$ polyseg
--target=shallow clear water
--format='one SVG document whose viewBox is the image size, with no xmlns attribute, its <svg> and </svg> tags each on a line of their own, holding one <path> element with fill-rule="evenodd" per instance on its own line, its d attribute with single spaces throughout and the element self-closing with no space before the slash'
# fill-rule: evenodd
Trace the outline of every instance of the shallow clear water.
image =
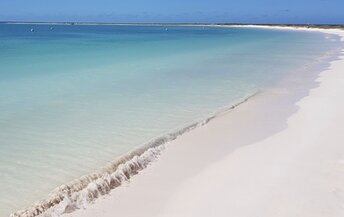
<svg viewBox="0 0 344 217">
<path fill-rule="evenodd" d="M 223 106 L 229 105 L 282 78 L 287 74 L 322 56 L 336 47 L 338 39 L 334 36 L 319 33 L 255 29 L 207 27 L 121 26 L 55 26 L 51 30 L 49 25 L 0 25 L 0 216 L 5 216 L 14 211 L 30 206 L 34 201 L 44 198 L 54 188 L 80 176 L 96 170 L 115 158 L 152 138 L 184 125 L 189 122 L 203 117 Z M 35 31 L 29 32 L 32 27 Z"/>
</svg>

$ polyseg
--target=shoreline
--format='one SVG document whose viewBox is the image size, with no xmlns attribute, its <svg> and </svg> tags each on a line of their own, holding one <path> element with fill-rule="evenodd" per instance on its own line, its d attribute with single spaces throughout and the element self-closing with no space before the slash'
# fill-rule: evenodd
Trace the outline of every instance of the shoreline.
<svg viewBox="0 0 344 217">
<path fill-rule="evenodd" d="M 198 131 L 202 130 L 204 131 L 203 128 L 208 128 L 209 123 L 208 122 L 213 118 L 215 123 L 216 122 L 223 121 L 218 119 L 223 119 L 225 118 L 221 115 L 220 114 L 221 117 L 217 117 L 218 116 L 216 112 L 215 115 L 211 116 L 208 118 L 200 122 L 190 124 L 190 125 L 186 127 L 181 129 L 177 134 L 173 132 L 164 137 L 159 137 L 155 140 L 159 142 L 155 145 L 151 147 L 146 145 L 150 143 L 151 142 L 149 142 L 141 147 L 141 146 L 136 149 L 123 157 L 120 158 L 124 160 L 122 161 L 120 160 L 115 164 L 116 169 L 119 165 L 124 164 L 124 166 L 119 169 L 123 169 L 122 174 L 118 174 L 114 175 L 119 179 L 115 183 L 111 183 L 111 178 L 108 178 L 109 185 L 113 185 L 119 188 L 115 190 L 122 191 L 122 187 L 126 186 L 122 184 L 125 183 L 130 179 L 130 182 L 135 181 L 135 179 L 140 179 L 141 175 L 140 176 L 136 176 L 130 177 L 133 175 L 137 174 L 138 171 L 142 171 L 139 173 L 145 173 L 147 169 L 148 170 L 151 168 L 145 168 L 150 162 L 155 161 L 157 157 L 161 158 L 164 157 L 165 153 L 161 156 L 160 157 L 160 153 L 164 148 L 169 149 L 170 145 L 165 146 L 165 143 L 174 143 L 178 144 L 183 143 L 183 138 L 185 137 L 189 137 L 189 134 L 193 135 L 195 133 L 193 132 L 198 133 Z M 102 195 L 97 195 L 100 194 L 98 193 L 103 194 L 102 190 L 104 193 L 105 197 L 109 197 L 107 195 L 110 192 L 111 188 L 100 189 L 95 185 L 93 185 L 88 187 L 94 188 L 94 192 L 93 193 L 92 191 L 90 196 L 96 198 L 98 197 L 103 198 L 104 196 Z M 226 113 L 224 116 L 226 117 L 229 116 L 232 118 L 230 119 L 227 118 L 227 122 L 228 120 L 232 121 L 234 115 L 231 113 L 236 113 L 238 109 L 238 108 L 232 111 L 232 109 L 246 101 L 248 100 L 244 98 L 243 102 L 241 102 L 222 111 L 221 110 L 217 113 Z M 65 214 L 68 216 L 70 215 L 72 216 L 76 215 L 77 217 L 80 212 L 82 217 L 88 209 L 93 209 L 91 204 L 86 210 L 79 210 L 72 212 L 75 209 L 74 207 L 66 207 L 67 212 L 71 212 L 73 213 L 69 214 Z M 251 104 L 255 102 L 263 97 L 263 101 L 264 101 L 264 97 L 266 93 L 262 93 L 264 94 L 259 94 L 259 96 L 254 97 L 253 101 L 246 102 L 243 107 L 247 107 L 247 104 Z M 259 26 L 259 28 L 270 28 L 287 29 L 284 27 L 279 27 Z M 320 31 L 326 31 L 326 33 L 335 34 L 337 30 L 325 30 L 321 29 Z M 70 191 L 70 187 L 67 185 L 65 189 L 62 189 L 63 194 L 64 193 L 69 194 L 68 192 Z M 89 181 L 90 177 L 95 176 L 95 174 L 91 174 L 90 176 L 86 177 L 85 182 L 86 181 Z M 310 29 L 298 28 L 298 30 L 311 30 L 318 31 L 320 30 Z M 38 209 L 32 212 L 36 212 L 43 209 L 45 205 L 42 207 L 38 207 Z M 99 202 L 97 201 L 104 201 L 101 199 L 97 200 L 96 199 L 95 205 L 97 205 L 102 202 L 97 203 Z M 90 216 L 99 215 L 99 213 L 93 213 L 93 215 L 87 214 L 86 215 L 86 216 Z M 161 159 L 160 159 L 155 163 L 151 166 L 154 166 L 154 164 L 160 164 Z M 174 153 L 174 155 L 176 155 L 182 151 L 184 150 L 180 149 L 179 151 Z M 85 187 L 84 185 L 82 186 L 76 186 L 76 187 L 81 189 Z M 245 26 L 247 25 L 241 27 L 251 27 L 255 28 L 258 26 Z M 54 200 L 58 199 L 56 198 L 61 198 L 62 195 L 58 195 Z M 140 157 L 134 158 L 137 153 Z M 151 148 L 157 148 L 157 150 L 151 150 Z M 88 203 L 92 203 L 93 198 L 91 201 L 85 202 Z M 114 165 L 110 165 L 109 167 L 114 168 Z M 212 160 L 216 161 L 219 159 L 215 158 Z M 227 114 L 229 109 L 231 114 Z M 144 154 L 148 151 L 148 156 Z M 48 213 L 43 213 L 42 216 L 46 216 L 44 215 Z M 261 135 L 256 135 L 257 137 L 261 137 Z M 103 174 L 100 175 L 103 180 Z M 261 104 L 264 107 L 266 107 L 266 105 Z M 238 122 L 240 118 L 236 118 Z M 142 155 L 143 159 L 139 159 Z M 243 110 L 241 108 L 242 106 L 241 105 L 239 109 Z M 48 201 L 49 204 L 53 201 Z M 213 125 L 213 121 L 212 120 L 211 125 Z M 223 27 L 229 27 L 227 26 L 220 26 Z M 171 144 L 171 146 L 175 145 L 176 144 Z M 281 93 L 277 93 L 278 96 Z M 136 150 L 140 151 L 136 153 Z M 294 30 L 295 28 L 290 27 Z M 242 134 L 238 137 L 243 136 Z M 177 138 L 178 137 L 178 140 L 174 140 Z M 208 124 L 204 126 L 207 122 Z M 80 192 L 82 193 L 86 193 L 86 192 Z M 113 193 L 111 191 L 110 195 Z M 235 129 L 233 125 L 233 129 Z M 185 145 L 181 145 L 179 146 L 183 146 Z M 188 151 L 192 151 L 191 149 Z M 89 194 L 89 192 L 87 192 L 87 194 Z M 30 216 L 32 215 L 28 215 L 26 216 Z M 214 119 L 216 116 L 217 118 Z M 179 138 L 180 135 L 181 138 Z M 56 208 L 59 209 L 59 207 Z M 138 213 L 135 214 L 138 215 Z M 236 138 L 239 139 L 241 138 Z M 238 147 L 239 148 L 242 146 Z M 179 147 L 182 148 L 184 147 Z M 125 167 L 127 168 L 122 168 Z M 83 206 L 85 205 L 80 205 Z M 103 208 L 106 209 L 108 208 Z M 122 215 L 123 216 L 124 212 Z"/>
<path fill-rule="evenodd" d="M 307 95 L 291 100 L 284 89 L 262 93 L 243 104 L 238 108 L 225 115 L 215 119 L 207 124 L 181 136 L 176 140 L 169 142 L 159 160 L 140 172 L 140 176 L 134 176 L 127 185 L 121 186 L 86 209 L 82 209 L 62 216 L 72 217 L 111 216 L 115 215 L 126 216 L 208 216 L 212 215 L 221 216 L 226 216 L 231 213 L 235 216 L 320 216 L 324 213 L 333 212 L 334 216 L 341 216 L 342 212 L 340 205 L 331 210 L 336 203 L 340 204 L 344 202 L 344 184 L 336 183 L 344 177 L 339 175 L 337 171 L 343 171 L 344 149 L 338 145 L 344 141 L 339 131 L 340 127 L 344 125 L 343 116 L 339 116 L 340 122 L 335 124 L 333 115 L 329 111 L 336 110 L 335 114 L 339 115 L 340 108 L 344 107 L 343 103 L 334 101 L 335 93 L 329 89 L 329 82 L 333 82 L 340 93 L 344 93 L 343 88 L 337 84 L 342 84 L 344 76 L 339 73 L 344 69 L 343 50 L 338 60 L 331 61 L 330 66 L 322 71 L 314 82 L 320 84 L 307 88 Z M 319 174 L 315 167 L 319 165 L 308 152 L 314 152 L 317 160 L 321 159 L 323 153 L 330 153 L 324 164 L 329 164 L 333 161 L 339 164 L 338 168 L 328 167 L 330 171 L 324 171 L 336 177 L 328 181 L 326 176 Z M 303 173 L 315 178 L 316 185 L 307 182 L 315 193 L 307 190 L 305 195 L 301 194 L 307 186 L 304 181 Z M 344 32 L 339 30 L 298 29 L 296 30 L 317 31 L 338 35 L 344 40 Z M 320 137 L 326 127 L 337 130 L 333 133 L 325 131 L 325 138 L 320 138 L 320 143 L 310 137 Z M 328 145 L 332 145 L 330 151 L 325 145 L 331 137 L 326 137 L 327 133 L 333 137 Z M 333 192 L 328 189 L 329 182 L 337 184 Z M 315 125 L 317 116 L 325 123 Z M 288 140 L 297 142 L 289 148 Z M 309 119 L 307 112 L 311 113 L 316 119 Z M 335 155 L 340 159 L 333 159 L 333 154 L 337 151 L 341 153 Z M 329 101 L 326 106 L 322 105 L 322 100 Z M 150 199 L 149 203 L 142 203 L 145 199 Z M 308 134 L 304 135 L 303 129 L 307 129 Z M 321 111 L 322 107 L 326 107 L 328 111 Z M 306 157 L 306 162 L 298 156 Z M 275 204 L 267 209 L 267 204 Z M 319 195 L 326 197 L 325 202 Z M 313 172 L 309 174 L 305 167 Z M 268 126 L 266 130 L 260 126 Z M 317 206 L 310 203 L 316 201 Z M 284 203 L 278 203 L 279 198 Z M 284 183 L 289 180 L 292 184 Z M 259 109 L 252 112 L 252 108 Z M 299 204 L 305 204 L 304 208 Z M 215 144 L 217 148 L 211 147 Z"/>
<path fill-rule="evenodd" d="M 72 212 L 79 209 L 87 207 L 98 199 L 109 194 L 112 191 L 130 181 L 130 179 L 146 168 L 151 163 L 157 160 L 163 151 L 168 143 L 175 140 L 191 131 L 207 124 L 214 119 L 226 114 L 260 93 L 257 92 L 242 98 L 236 102 L 227 106 L 223 107 L 208 115 L 162 135 L 154 138 L 126 153 L 117 157 L 107 165 L 91 173 L 80 177 L 58 187 L 48 194 L 48 198 L 35 202 L 33 206 L 15 212 L 10 215 L 11 217 L 22 216 L 26 217 L 60 215 L 60 214 Z"/>
</svg>

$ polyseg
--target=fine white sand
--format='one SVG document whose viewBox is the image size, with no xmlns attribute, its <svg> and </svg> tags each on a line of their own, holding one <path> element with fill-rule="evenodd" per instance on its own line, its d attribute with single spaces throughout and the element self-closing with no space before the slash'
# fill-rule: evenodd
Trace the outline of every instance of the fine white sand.
<svg viewBox="0 0 344 217">
<path fill-rule="evenodd" d="M 318 84 L 313 82 L 309 94 L 300 94 L 298 90 L 304 86 L 291 79 L 280 86 L 262 93 L 230 112 L 213 120 L 206 125 L 192 131 L 169 143 L 159 160 L 137 175 L 126 185 L 113 190 L 110 195 L 100 199 L 86 209 L 67 214 L 64 216 L 83 217 L 139 217 L 192 217 L 228 216 L 239 217 L 325 217 L 344 216 L 344 60 L 340 59 L 332 62 L 328 69 L 322 72 L 317 80 Z M 339 30 L 310 30 L 338 34 L 344 37 L 344 33 Z M 287 84 L 293 88 L 284 88 Z"/>
</svg>

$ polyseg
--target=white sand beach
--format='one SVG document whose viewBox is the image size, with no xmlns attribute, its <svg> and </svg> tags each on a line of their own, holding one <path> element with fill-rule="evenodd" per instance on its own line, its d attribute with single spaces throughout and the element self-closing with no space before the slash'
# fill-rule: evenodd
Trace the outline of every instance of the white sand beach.
<svg viewBox="0 0 344 217">
<path fill-rule="evenodd" d="M 278 87 L 263 92 L 231 111 L 223 115 L 167 144 L 160 158 L 131 179 L 129 183 L 113 190 L 111 194 L 97 200 L 86 209 L 73 212 L 62 216 L 77 217 L 189 217 L 193 216 L 204 217 L 216 216 L 251 217 L 344 217 L 344 70 L 344 55 L 339 59 L 332 62 L 328 69 L 322 72 L 316 82 L 309 86 L 297 83 L 293 84 L 292 79 Z M 344 30 L 332 30 L 310 29 L 309 31 L 320 31 L 340 35 L 344 40 Z M 290 90 L 284 87 L 290 84 L 295 86 Z M 302 89 L 305 93 L 299 94 L 298 89 Z"/>
</svg>

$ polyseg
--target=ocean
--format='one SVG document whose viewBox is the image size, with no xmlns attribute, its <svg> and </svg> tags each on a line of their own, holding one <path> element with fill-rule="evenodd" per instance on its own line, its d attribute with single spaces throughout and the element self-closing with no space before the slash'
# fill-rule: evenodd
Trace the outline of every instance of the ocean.
<svg viewBox="0 0 344 217">
<path fill-rule="evenodd" d="M 195 127 L 223 109 L 229 108 L 282 79 L 292 72 L 298 71 L 309 64 L 320 64 L 319 59 L 336 54 L 339 41 L 337 36 L 317 32 L 278 30 L 253 28 L 202 26 L 74 25 L 0 24 L 0 193 L 0 216 L 7 216 L 16 211 L 30 207 L 37 201 L 49 198 L 49 193 L 58 187 L 84 176 L 99 171 L 107 165 L 111 165 L 122 156 L 160 136 L 184 133 L 185 127 Z"/>
</svg>

